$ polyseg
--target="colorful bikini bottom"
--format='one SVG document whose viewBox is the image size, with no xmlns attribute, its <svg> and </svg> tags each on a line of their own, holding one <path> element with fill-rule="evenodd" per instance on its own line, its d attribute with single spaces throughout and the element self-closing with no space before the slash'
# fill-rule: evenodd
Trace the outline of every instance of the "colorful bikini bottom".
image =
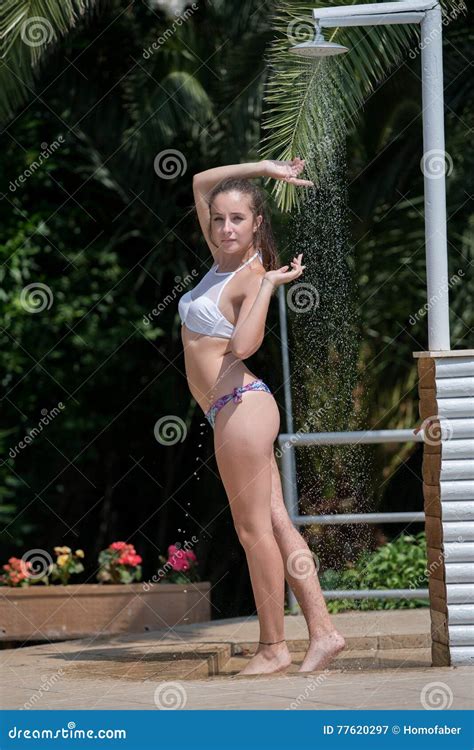
<svg viewBox="0 0 474 750">
<path fill-rule="evenodd" d="M 240 403 L 242 400 L 242 394 L 247 391 L 253 391 L 262 390 L 271 393 L 270 388 L 261 379 L 257 379 L 243 386 L 233 388 L 233 392 L 222 396 L 213 404 L 205 414 L 205 415 L 214 430 L 216 416 L 220 409 L 231 400 L 235 403 Z"/>
</svg>

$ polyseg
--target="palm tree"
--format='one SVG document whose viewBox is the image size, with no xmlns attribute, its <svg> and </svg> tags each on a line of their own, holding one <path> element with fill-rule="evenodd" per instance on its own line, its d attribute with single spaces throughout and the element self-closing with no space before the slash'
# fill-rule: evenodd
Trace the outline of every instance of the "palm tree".
<svg viewBox="0 0 474 750">
<path fill-rule="evenodd" d="M 355 126 L 362 115 L 364 102 L 403 59 L 416 37 L 415 25 L 384 25 L 369 27 L 337 27 L 329 33 L 329 41 L 347 46 L 352 52 L 328 60 L 321 57 L 317 62 L 288 55 L 288 48 L 294 44 L 314 37 L 314 23 L 311 12 L 315 4 L 291 0 L 286 0 L 279 4 L 271 23 L 279 36 L 270 46 L 267 58 L 271 74 L 264 97 L 263 128 L 265 134 L 261 149 L 263 158 L 290 159 L 296 154 L 307 160 L 309 177 L 319 184 L 330 166 L 333 148 L 337 147 L 351 125 Z M 280 208 L 287 210 L 300 203 L 302 193 L 289 184 L 280 182 L 273 188 Z M 454 0 L 441 0 L 444 13 L 459 14 L 459 3 Z M 355 4 L 350 0 L 342 0 L 341 6 Z M 317 3 L 317 7 L 324 7 L 325 3 Z"/>
</svg>

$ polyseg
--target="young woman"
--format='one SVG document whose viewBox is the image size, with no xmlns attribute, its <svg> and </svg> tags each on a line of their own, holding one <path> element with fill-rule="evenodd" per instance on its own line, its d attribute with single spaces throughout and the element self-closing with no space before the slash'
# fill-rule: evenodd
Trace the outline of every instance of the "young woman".
<svg viewBox="0 0 474 750">
<path fill-rule="evenodd" d="M 304 161 L 296 158 L 291 161 L 266 161 L 219 167 L 194 175 L 193 188 L 199 223 L 215 262 L 197 285 L 181 297 L 179 303 L 186 372 L 190 390 L 214 430 L 214 450 L 219 471 L 228 498 L 236 532 L 246 554 L 260 627 L 260 642 L 256 652 L 240 674 L 270 673 L 286 669 L 292 662 L 284 637 L 284 582 L 286 577 L 301 607 L 308 625 L 310 643 L 300 671 L 322 670 L 344 647 L 344 639 L 334 628 L 329 617 L 309 548 L 290 520 L 284 504 L 279 473 L 273 450 L 280 426 L 279 410 L 269 387 L 243 364 L 262 345 L 270 299 L 277 286 L 297 280 L 303 274 L 302 253 L 292 259 L 291 266 L 280 266 L 262 192 L 249 179 L 262 176 L 285 180 L 295 185 L 312 186 L 312 182 L 297 177 L 304 168 Z M 311 565 L 310 574 L 303 576 L 294 569 L 298 559 Z"/>
</svg>

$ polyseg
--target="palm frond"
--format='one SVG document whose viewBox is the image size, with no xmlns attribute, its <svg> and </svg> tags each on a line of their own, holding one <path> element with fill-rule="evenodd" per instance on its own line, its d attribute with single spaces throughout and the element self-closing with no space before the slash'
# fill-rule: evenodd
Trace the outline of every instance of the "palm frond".
<svg viewBox="0 0 474 750">
<path fill-rule="evenodd" d="M 297 155 L 307 160 L 307 174 L 317 184 L 325 177 L 331 161 L 333 150 L 341 148 L 348 129 L 356 124 L 365 101 L 375 88 L 401 61 L 419 33 L 414 25 L 395 25 L 364 27 L 339 27 L 329 32 L 328 39 L 348 47 L 351 52 L 331 59 L 320 58 L 316 62 L 295 57 L 288 53 L 288 48 L 300 41 L 312 39 L 314 34 L 313 7 L 326 7 L 327 3 L 305 3 L 298 0 L 288 0 L 279 7 L 272 20 L 273 29 L 279 34 L 267 52 L 270 75 L 264 98 L 263 128 L 266 133 L 261 146 L 261 158 L 290 159 Z M 273 189 L 277 203 L 282 210 L 289 210 L 300 202 L 303 193 L 287 182 L 277 181 Z M 456 0 L 443 0 L 442 7 L 446 13 L 456 5 Z M 339 5 L 353 6 L 355 0 L 342 0 Z"/>
<path fill-rule="evenodd" d="M 88 18 L 91 11 L 97 4 L 99 0 L 23 0 L 3 0 L 0 18 L 0 86 L 3 95 L 0 101 L 0 122 L 4 122 L 12 117 L 14 112 L 31 97 L 36 77 L 39 72 L 41 63 L 47 54 L 52 51 L 60 39 L 69 33 L 83 17 Z"/>
</svg>

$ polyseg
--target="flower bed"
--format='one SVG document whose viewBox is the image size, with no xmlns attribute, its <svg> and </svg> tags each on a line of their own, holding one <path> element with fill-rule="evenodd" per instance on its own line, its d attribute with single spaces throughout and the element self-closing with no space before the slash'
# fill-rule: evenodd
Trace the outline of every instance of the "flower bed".
<svg viewBox="0 0 474 750">
<path fill-rule="evenodd" d="M 157 585 L 143 584 L 80 584 L 76 585 L 14 588 L 0 587 L 0 641 L 28 641 L 53 640 L 122 633 L 141 633 L 175 625 L 206 621 L 211 619 L 210 582 Z"/>
<path fill-rule="evenodd" d="M 141 559 L 132 545 L 119 541 L 111 544 L 99 554 L 96 576 L 99 583 L 69 584 L 69 578 L 84 571 L 84 550 L 73 551 L 68 547 L 55 547 L 56 562 L 45 550 L 33 550 L 20 558 L 11 557 L 3 567 L 4 572 L 0 579 L 0 641 L 30 641 L 53 640 L 130 632 L 138 633 L 211 619 L 210 582 L 200 582 L 197 570 L 198 561 L 194 552 L 180 545 L 169 545 L 168 559 L 159 556 L 163 565 L 149 581 L 141 583 Z"/>
</svg>

